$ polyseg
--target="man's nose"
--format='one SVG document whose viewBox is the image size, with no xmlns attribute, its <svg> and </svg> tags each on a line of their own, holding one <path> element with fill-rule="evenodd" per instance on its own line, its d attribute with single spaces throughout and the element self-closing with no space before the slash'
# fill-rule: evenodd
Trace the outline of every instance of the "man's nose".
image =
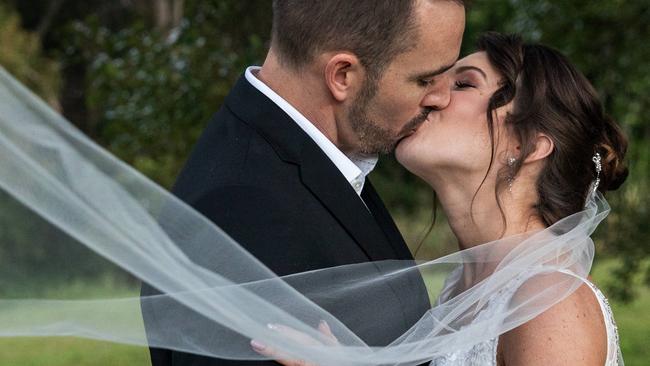
<svg viewBox="0 0 650 366">
<path fill-rule="evenodd" d="M 435 83 L 424 98 L 423 101 L 423 107 L 429 107 L 435 110 L 440 110 L 445 108 L 449 105 L 451 97 L 451 90 L 448 82 L 448 78 L 443 76 L 439 79 Z"/>
</svg>

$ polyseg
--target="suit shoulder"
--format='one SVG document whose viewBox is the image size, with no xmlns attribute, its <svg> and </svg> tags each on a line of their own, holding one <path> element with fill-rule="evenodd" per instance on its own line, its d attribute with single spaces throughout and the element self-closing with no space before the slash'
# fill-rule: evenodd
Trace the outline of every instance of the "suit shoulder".
<svg viewBox="0 0 650 366">
<path fill-rule="evenodd" d="M 267 169 L 278 169 L 280 160 L 272 147 L 255 129 L 232 113 L 227 107 L 223 106 L 211 119 L 194 147 L 179 176 L 173 190 L 181 198 L 187 200 L 191 197 L 200 196 L 217 187 L 224 186 L 249 185 L 252 177 L 262 176 Z"/>
</svg>

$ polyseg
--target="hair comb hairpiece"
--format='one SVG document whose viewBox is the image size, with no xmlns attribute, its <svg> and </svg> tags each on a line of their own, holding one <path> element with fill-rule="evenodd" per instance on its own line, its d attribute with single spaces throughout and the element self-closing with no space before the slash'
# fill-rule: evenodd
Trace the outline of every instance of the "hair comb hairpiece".
<svg viewBox="0 0 650 366">
<path fill-rule="evenodd" d="M 593 163 L 594 162 L 597 175 L 595 180 L 593 183 L 593 190 L 594 194 L 597 190 L 600 182 L 600 174 L 602 170 L 601 157 L 600 155 L 597 151 L 592 158 Z"/>
</svg>

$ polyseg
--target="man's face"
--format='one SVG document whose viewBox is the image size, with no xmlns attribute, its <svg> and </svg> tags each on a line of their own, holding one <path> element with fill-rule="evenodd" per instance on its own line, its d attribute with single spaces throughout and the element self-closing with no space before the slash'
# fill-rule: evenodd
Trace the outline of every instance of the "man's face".
<svg viewBox="0 0 650 366">
<path fill-rule="evenodd" d="M 357 151 L 364 153 L 390 153 L 400 140 L 416 131 L 424 121 L 431 110 L 445 108 L 449 102 L 450 88 L 444 72 L 452 66 L 458 57 L 465 23 L 465 9 L 455 2 L 446 0 L 430 1 L 423 0 L 416 3 L 416 15 L 418 39 L 416 47 L 397 56 L 386 68 L 377 81 L 367 80 L 350 105 L 346 113 L 348 121 L 357 138 Z"/>
</svg>

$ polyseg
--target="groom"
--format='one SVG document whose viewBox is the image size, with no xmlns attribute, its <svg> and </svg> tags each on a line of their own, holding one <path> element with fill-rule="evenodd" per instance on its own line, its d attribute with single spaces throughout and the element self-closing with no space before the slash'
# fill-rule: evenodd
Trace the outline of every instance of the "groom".
<svg viewBox="0 0 650 366">
<path fill-rule="evenodd" d="M 173 190 L 175 194 L 206 216 L 277 274 L 282 275 L 347 264 L 390 259 L 412 260 L 412 256 L 394 223 L 367 176 L 375 166 L 378 154 L 391 152 L 400 139 L 414 132 L 431 111 L 445 108 L 449 102 L 450 87 L 443 73 L 453 65 L 458 56 L 465 21 L 463 1 L 457 0 L 329 0 L 317 1 L 275 0 L 273 4 L 273 26 L 271 46 L 262 67 L 249 67 L 236 84 L 196 145 Z M 386 307 L 385 334 L 373 334 L 369 329 L 352 329 L 370 345 L 386 345 L 413 325 L 430 306 L 420 277 L 381 292 L 381 296 L 362 300 Z M 151 348 L 152 365 L 275 365 L 273 361 L 253 362 L 222 360 L 167 350 Z M 201 264 L 210 267 L 210 256 L 218 257 L 207 248 L 202 253 Z M 142 294 L 154 293 L 152 289 L 145 287 Z"/>
</svg>

